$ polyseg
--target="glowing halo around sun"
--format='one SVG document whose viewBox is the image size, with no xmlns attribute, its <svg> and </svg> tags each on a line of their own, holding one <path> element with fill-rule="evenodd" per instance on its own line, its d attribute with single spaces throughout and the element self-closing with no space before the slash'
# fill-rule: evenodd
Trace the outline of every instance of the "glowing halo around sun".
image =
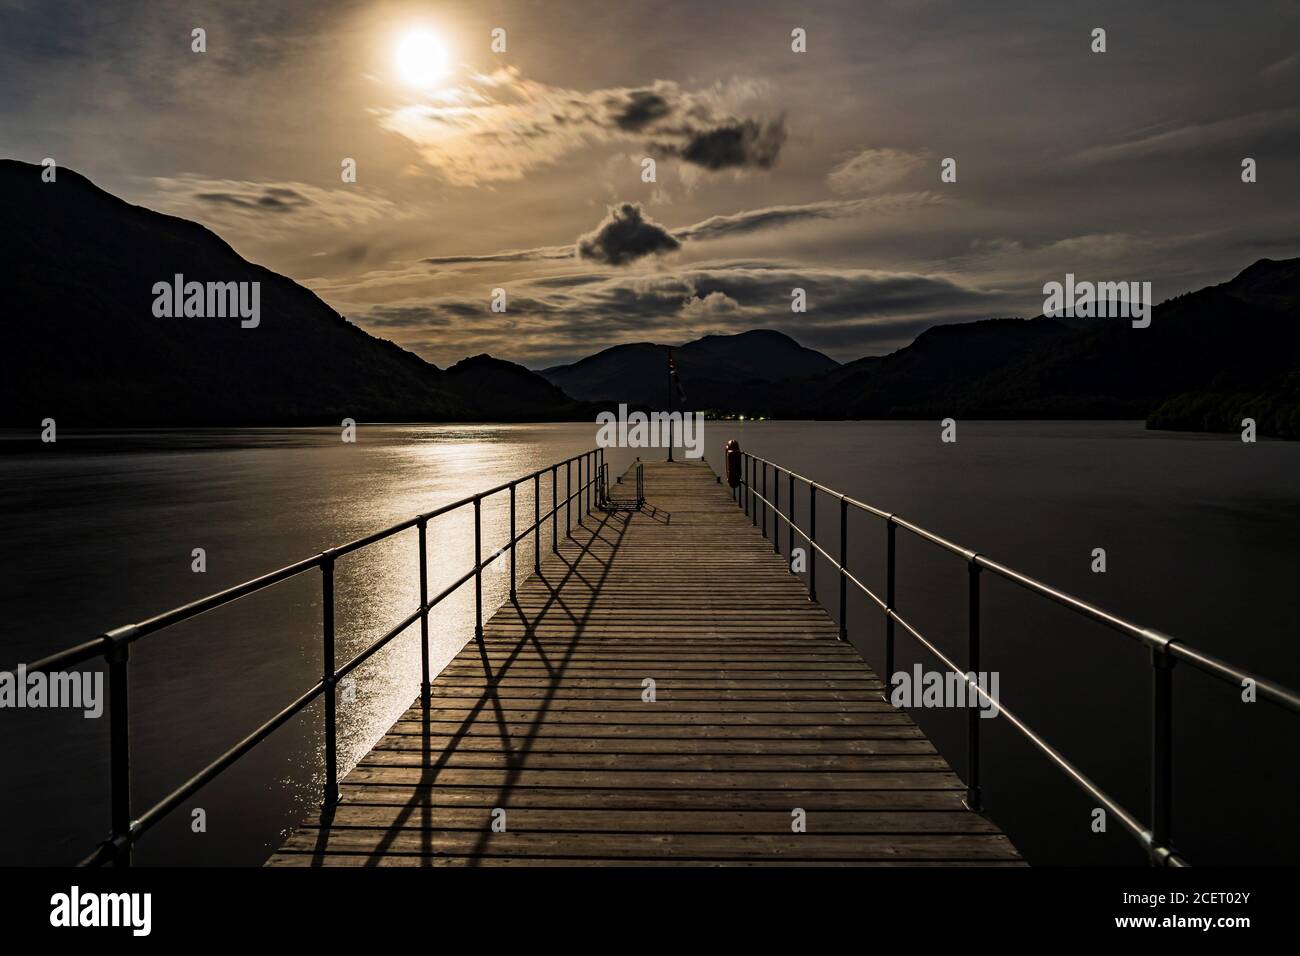
<svg viewBox="0 0 1300 956">
<path fill-rule="evenodd" d="M 407 85 L 422 89 L 427 89 L 435 86 L 449 74 L 450 66 L 447 48 L 437 35 L 427 29 L 416 29 L 404 33 L 397 43 L 394 52 L 395 63 L 398 74 Z"/>
</svg>

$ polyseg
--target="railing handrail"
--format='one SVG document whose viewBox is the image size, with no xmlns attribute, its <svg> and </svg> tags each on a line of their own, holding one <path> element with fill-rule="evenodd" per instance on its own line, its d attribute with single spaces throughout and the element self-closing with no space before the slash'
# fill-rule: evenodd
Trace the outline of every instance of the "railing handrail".
<svg viewBox="0 0 1300 956">
<path fill-rule="evenodd" d="M 54 670 L 61 666 L 70 666 L 103 654 L 109 643 L 131 643 L 143 636 L 189 619 L 319 566 L 329 554 L 337 557 L 350 553 L 450 512 L 496 494 L 594 453 L 594 450 L 558 462 L 513 480 L 449 503 L 315 555 L 172 609 L 140 622 L 115 628 L 97 637 L 26 665 L 27 673 Z"/>
<path fill-rule="evenodd" d="M 1300 713 L 1300 693 L 1197 650 L 1176 639 L 1150 628 L 1143 627 L 991 559 L 981 553 L 961 546 L 898 516 L 859 501 L 765 459 L 742 452 L 744 456 L 782 472 L 850 506 L 882 518 L 1022 587 L 1039 594 L 1123 633 L 1153 649 L 1169 653 L 1226 682 L 1253 681 L 1264 697 L 1284 708 Z M 818 551 L 830 560 L 835 560 L 819 546 Z M 859 587 L 870 593 L 866 587 L 849 576 Z M 795 532 L 806 537 L 796 526 Z"/>
<path fill-rule="evenodd" d="M 1145 845 L 1153 865 L 1186 866 L 1186 862 L 1174 849 L 1168 836 L 1172 810 L 1172 665 L 1179 659 L 1224 682 L 1240 686 L 1252 681 L 1258 697 L 1300 714 L 1300 693 L 1198 650 L 1156 630 L 1143 627 L 962 546 L 898 516 L 855 499 L 771 461 L 742 451 L 736 498 L 758 527 L 761 502 L 763 535 L 767 534 L 767 508 L 773 510 L 773 548 L 779 552 L 778 518 L 786 522 L 791 551 L 796 533 L 838 572 L 840 584 L 840 639 L 847 639 L 846 583 L 851 582 L 886 613 L 886 688 L 890 687 L 894 666 L 894 624 L 899 624 L 950 671 L 960 676 L 974 694 L 997 707 L 1000 714 L 1076 783 L 1118 818 L 1128 832 Z M 985 570 L 1139 641 L 1150 649 L 1153 677 L 1152 738 L 1152 826 L 1148 828 L 998 700 L 994 702 L 973 677 L 978 671 L 980 620 L 980 575 Z M 899 614 L 895 606 L 896 556 L 895 529 L 900 527 L 964 559 L 969 568 L 969 670 L 962 669 Z M 850 507 L 886 520 L 887 531 L 887 597 L 882 599 L 847 568 L 847 514 Z M 819 491 L 840 503 L 840 554 L 838 560 L 816 541 L 816 496 Z M 972 706 L 968 720 L 968 755 L 967 806 L 980 810 L 978 713 Z M 809 489 L 809 532 L 799 528 L 794 515 L 794 482 L 802 482 Z M 787 515 L 780 511 L 780 474 L 788 477 Z M 815 557 L 809 564 L 809 597 L 816 601 Z M 767 469 L 773 469 L 774 499 L 767 498 Z M 761 466 L 761 491 L 756 488 L 756 466 Z"/>
<path fill-rule="evenodd" d="M 483 638 L 482 571 L 508 550 L 511 558 L 510 600 L 516 598 L 515 547 L 532 532 L 536 541 L 535 569 L 540 568 L 541 526 L 548 518 L 552 523 L 552 552 L 558 550 L 558 472 L 563 468 L 566 475 L 564 506 L 567 537 L 571 535 L 573 500 L 579 497 L 579 507 L 590 513 L 593 502 L 592 492 L 605 468 L 603 448 L 595 448 L 422 513 L 375 532 L 136 623 L 119 626 L 99 636 L 20 667 L 28 673 L 57 671 L 102 656 L 108 661 L 112 824 L 110 836 L 79 864 L 83 866 L 111 862 L 129 866 L 132 847 L 147 830 L 322 694 L 326 699 L 326 804 L 338 802 L 334 700 L 336 683 L 415 623 L 421 621 L 421 702 L 429 706 L 428 613 L 472 578 L 476 583 L 476 639 Z M 322 570 L 325 671 L 320 681 L 134 820 L 130 817 L 129 714 L 127 699 L 127 667 L 130 645 L 142 637 L 193 618 L 316 568 Z M 335 559 L 413 528 L 419 529 L 420 606 L 340 667 L 334 662 L 333 571 Z M 430 520 L 467 506 L 474 506 L 475 559 L 472 567 L 430 600 L 427 596 L 427 525 Z M 505 491 L 510 493 L 510 529 L 508 543 L 484 558 L 481 537 L 481 505 L 484 499 Z M 534 521 L 522 531 L 516 532 L 516 489 L 531 480 L 534 486 Z M 544 514 L 540 509 L 541 475 L 551 473 L 551 506 Z M 578 482 L 575 487 L 572 471 L 577 462 Z"/>
</svg>

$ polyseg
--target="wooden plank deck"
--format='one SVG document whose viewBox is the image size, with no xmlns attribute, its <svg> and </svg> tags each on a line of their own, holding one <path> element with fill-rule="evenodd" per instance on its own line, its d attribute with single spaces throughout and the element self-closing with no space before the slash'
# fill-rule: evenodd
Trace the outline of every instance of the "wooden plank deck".
<svg viewBox="0 0 1300 956">
<path fill-rule="evenodd" d="M 417 701 L 343 781 L 343 804 L 313 816 L 270 858 L 269 865 L 622 865 L 703 864 L 1023 865 L 1012 844 L 990 821 L 962 807 L 963 785 L 909 716 L 884 703 L 881 682 L 851 646 L 836 639 L 837 628 L 702 462 L 645 464 L 647 511 L 631 514 L 592 513 L 518 590 L 518 605 L 508 603 L 486 623 L 483 644 L 472 640 L 435 680 L 429 712 Z M 792 811 L 806 810 L 807 832 L 792 832 Z M 505 832 L 492 831 L 494 808 L 505 809 Z M 645 678 L 655 680 L 655 702 L 642 701 Z"/>
</svg>

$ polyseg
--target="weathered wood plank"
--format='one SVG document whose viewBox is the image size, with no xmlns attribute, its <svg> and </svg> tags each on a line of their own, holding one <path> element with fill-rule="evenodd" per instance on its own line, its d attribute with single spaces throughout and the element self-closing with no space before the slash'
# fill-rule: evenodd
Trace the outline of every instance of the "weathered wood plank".
<svg viewBox="0 0 1300 956">
<path fill-rule="evenodd" d="M 417 867 L 491 866 L 496 867 L 660 867 L 664 866 L 717 867 L 843 867 L 847 866 L 924 868 L 931 867 L 985 867 L 1000 868 L 1025 866 L 1020 860 L 850 860 L 806 860 L 756 858 L 739 860 L 699 860 L 675 858 L 657 858 L 622 857 L 609 859 L 554 857 L 522 857 L 503 855 L 457 856 L 411 854 L 362 855 L 330 852 L 318 853 L 279 852 L 271 857 L 266 865 L 280 867 L 344 866 Z"/>
<path fill-rule="evenodd" d="M 943 789 L 964 790 L 964 786 L 954 773 L 879 770 L 854 772 L 772 770 L 768 771 L 672 770 L 515 769 L 442 767 L 436 754 L 430 767 L 379 766 L 364 763 L 356 767 L 347 779 L 351 783 L 394 786 L 426 784 L 488 786 L 508 788 L 517 786 L 610 787 L 719 789 L 742 788 L 789 789 Z"/>
<path fill-rule="evenodd" d="M 658 737 L 628 739 L 522 736 L 512 738 L 486 735 L 461 739 L 446 735 L 414 735 L 390 733 L 379 741 L 372 751 L 434 751 L 452 750 L 468 752 L 590 753 L 630 754 L 635 753 L 661 753 L 669 749 L 674 753 L 729 754 L 935 754 L 934 746 L 925 738 L 875 740 L 856 738 L 839 739 L 833 746 L 820 739 L 749 739 Z"/>
<path fill-rule="evenodd" d="M 735 740 L 744 739 L 779 740 L 785 739 L 824 740 L 875 740 L 899 738 L 923 738 L 923 733 L 915 724 L 895 720 L 890 723 L 856 724 L 778 724 L 714 723 L 668 724 L 556 722 L 534 723 L 500 723 L 491 715 L 482 714 L 472 721 L 399 720 L 389 732 L 419 737 L 447 736 L 467 741 L 483 738 L 522 737 L 536 740 L 596 738 L 692 740 L 698 738 Z"/>
<path fill-rule="evenodd" d="M 596 809 L 627 809 L 647 812 L 710 809 L 718 806 L 719 792 L 678 787 L 673 789 L 570 787 L 513 787 L 504 793 L 492 787 L 452 786 L 440 784 L 409 787 L 390 787 L 379 785 L 359 785 L 351 787 L 345 805 L 379 805 L 404 807 L 413 812 L 440 807 L 489 807 Z M 778 810 L 787 815 L 794 805 L 810 811 L 879 810 L 919 811 L 942 810 L 962 811 L 963 790 L 809 790 L 796 788 L 784 790 L 735 788 L 726 794 L 726 808 L 735 811 Z"/>
<path fill-rule="evenodd" d="M 633 773 L 668 771 L 704 771 L 715 772 L 746 771 L 773 773 L 868 771 L 945 771 L 948 764 L 936 754 L 852 754 L 808 753 L 782 754 L 765 751 L 758 754 L 704 753 L 682 753 L 669 741 L 664 747 L 675 752 L 608 753 L 604 752 L 561 753 L 538 751 L 526 746 L 509 752 L 468 751 L 457 747 L 442 754 L 435 764 L 439 768 L 511 768 L 548 771 L 610 772 Z M 424 768 L 428 762 L 426 756 L 417 750 L 388 750 L 374 749 L 362 759 L 358 767 Z"/>
<path fill-rule="evenodd" d="M 280 852 L 323 853 L 486 856 L 498 853 L 522 857 L 614 858 L 625 857 L 666 857 L 705 860 L 745 859 L 758 856 L 805 860 L 826 859 L 848 861 L 901 859 L 916 860 L 1016 860 L 1018 854 L 1002 834 L 847 834 L 787 833 L 783 835 L 746 833 L 729 834 L 576 832 L 572 833 L 494 833 L 490 829 L 475 833 L 436 830 L 420 831 L 330 826 L 297 830 L 286 842 Z"/>
<path fill-rule="evenodd" d="M 791 813 L 788 809 L 760 810 L 730 810 L 684 809 L 656 810 L 606 808 L 594 809 L 510 807 L 506 819 L 509 833 L 699 833 L 703 834 L 758 833 L 789 836 Z M 812 810 L 808 817 L 809 833 L 845 835 L 899 833 L 917 835 L 940 833 L 981 834 L 998 833 L 996 826 L 979 815 L 958 810 L 942 811 L 891 809 L 883 810 Z M 494 807 L 411 807 L 404 805 L 343 804 L 334 812 L 330 826 L 386 830 L 457 830 L 478 833 L 491 829 Z"/>
</svg>

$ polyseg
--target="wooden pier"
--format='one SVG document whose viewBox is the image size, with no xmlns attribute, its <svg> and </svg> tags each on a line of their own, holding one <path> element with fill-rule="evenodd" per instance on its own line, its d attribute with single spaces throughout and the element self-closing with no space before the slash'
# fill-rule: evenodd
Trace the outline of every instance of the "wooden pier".
<svg viewBox="0 0 1300 956">
<path fill-rule="evenodd" d="M 416 702 L 341 783 L 343 802 L 316 814 L 289 837 L 268 865 L 651 865 L 672 864 L 1023 865 L 1013 845 L 988 819 L 963 808 L 964 785 L 911 719 L 884 702 L 881 682 L 850 644 L 837 640 L 837 627 L 736 504 L 705 463 L 645 463 L 646 510 L 587 514 L 536 574 L 519 583 L 517 602 L 505 604 L 433 682 L 431 707 Z"/>
</svg>

